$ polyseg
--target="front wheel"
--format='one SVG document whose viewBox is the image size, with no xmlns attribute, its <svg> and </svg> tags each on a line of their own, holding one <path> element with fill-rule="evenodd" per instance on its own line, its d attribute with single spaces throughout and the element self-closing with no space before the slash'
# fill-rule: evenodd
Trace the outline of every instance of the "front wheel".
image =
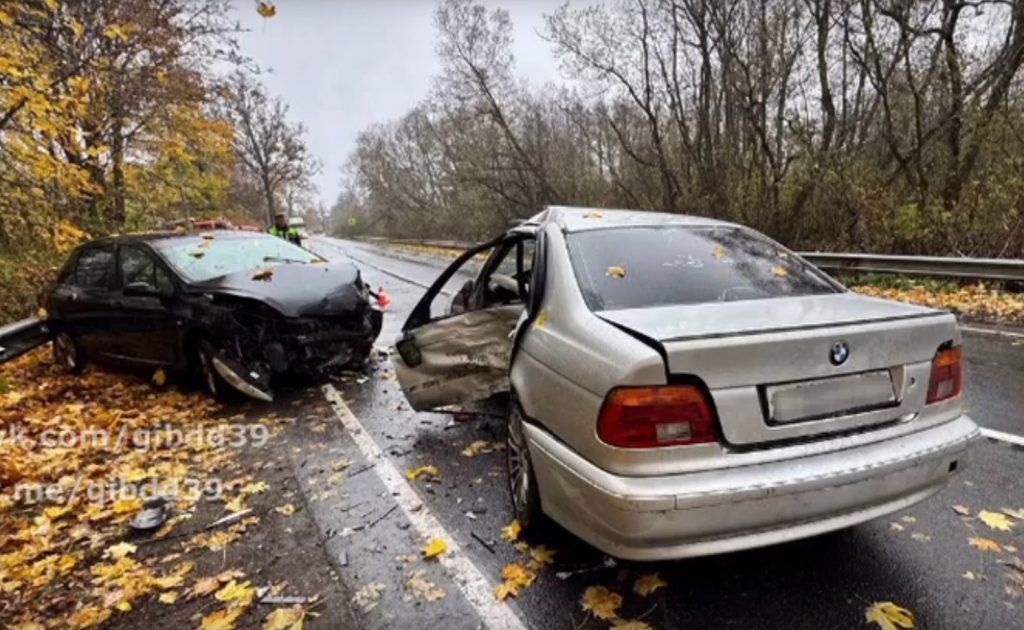
<svg viewBox="0 0 1024 630">
<path fill-rule="evenodd" d="M 523 412 L 516 397 L 512 396 L 510 400 L 507 423 L 506 460 L 510 494 L 516 518 L 524 529 L 537 525 L 544 518 L 541 508 L 539 492 L 525 434 Z"/>
<path fill-rule="evenodd" d="M 55 363 L 60 366 L 68 373 L 77 375 L 83 372 L 86 364 L 84 355 L 78 342 L 67 331 L 61 331 L 53 338 L 53 354 Z"/>
<path fill-rule="evenodd" d="M 221 377 L 214 366 L 213 359 L 216 353 L 211 343 L 204 340 L 199 342 L 197 349 L 197 356 L 203 384 L 208 393 L 220 402 L 231 402 L 238 398 L 236 390 Z"/>
</svg>

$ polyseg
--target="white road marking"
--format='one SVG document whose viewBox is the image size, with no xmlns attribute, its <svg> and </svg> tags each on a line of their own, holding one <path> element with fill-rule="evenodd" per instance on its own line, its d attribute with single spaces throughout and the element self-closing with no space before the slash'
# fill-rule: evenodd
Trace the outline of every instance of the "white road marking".
<svg viewBox="0 0 1024 630">
<path fill-rule="evenodd" d="M 430 288 L 431 285 L 402 274 L 395 272 L 352 255 L 348 250 L 343 248 L 343 246 L 326 242 L 321 242 L 321 244 L 333 249 L 341 251 L 343 255 L 351 259 L 356 262 L 403 281 L 423 288 Z M 446 295 L 453 296 L 454 292 L 443 289 L 439 293 Z M 319 255 L 324 256 L 322 253 L 311 250 Z"/>
<path fill-rule="evenodd" d="M 1017 435 L 1000 431 L 985 428 L 981 428 L 980 431 L 984 437 L 1009 443 L 1020 446 L 1024 446 L 1024 436 Z"/>
<path fill-rule="evenodd" d="M 1024 333 L 1002 330 L 997 329 L 977 328 L 977 327 L 961 325 L 960 329 L 967 332 L 979 334 L 984 334 L 1000 336 L 1004 336 L 1012 338 L 1024 339 Z"/>
<path fill-rule="evenodd" d="M 463 551 L 458 543 L 423 503 L 409 484 L 344 402 L 341 395 L 331 384 L 322 387 L 326 399 L 331 403 L 338 418 L 368 461 L 375 464 L 373 471 L 386 487 L 414 527 L 425 539 L 442 538 L 447 542 L 448 550 L 438 558 L 463 594 L 480 616 L 484 627 L 494 630 L 526 630 L 527 626 L 511 607 L 495 600 L 491 583 Z"/>
</svg>

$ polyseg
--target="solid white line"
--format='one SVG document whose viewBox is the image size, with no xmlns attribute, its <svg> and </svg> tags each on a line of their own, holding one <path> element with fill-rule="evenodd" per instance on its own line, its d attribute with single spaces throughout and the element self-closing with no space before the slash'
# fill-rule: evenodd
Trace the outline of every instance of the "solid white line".
<svg viewBox="0 0 1024 630">
<path fill-rule="evenodd" d="M 985 428 L 981 428 L 980 431 L 984 437 L 1017 445 L 1020 446 L 1024 446 L 1024 436 L 1017 435 L 1000 431 Z"/>
<path fill-rule="evenodd" d="M 331 403 L 338 418 L 368 461 L 376 464 L 372 470 L 383 483 L 417 531 L 426 539 L 443 538 L 448 544 L 448 550 L 438 558 L 454 582 L 479 615 L 485 628 L 496 630 L 526 630 L 527 626 L 511 607 L 497 601 L 493 596 L 491 583 L 468 557 L 457 542 L 420 499 L 402 474 L 383 453 L 378 445 L 347 406 L 338 391 L 328 383 L 322 389 L 327 400 Z"/>
<path fill-rule="evenodd" d="M 978 328 L 971 326 L 967 326 L 961 325 L 960 328 L 963 331 L 979 334 L 984 334 L 1009 337 L 1014 338 L 1024 339 L 1024 333 L 1015 332 L 995 329 Z"/>
</svg>

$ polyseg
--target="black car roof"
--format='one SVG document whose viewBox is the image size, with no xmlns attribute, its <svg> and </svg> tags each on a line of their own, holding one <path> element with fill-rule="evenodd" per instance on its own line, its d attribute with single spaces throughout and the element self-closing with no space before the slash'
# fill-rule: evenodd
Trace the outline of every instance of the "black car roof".
<svg viewBox="0 0 1024 630">
<path fill-rule="evenodd" d="M 265 233 L 245 230 L 213 230 L 209 231 L 197 231 L 182 233 L 174 231 L 159 231 L 135 233 L 97 238 L 82 245 L 85 246 L 112 244 L 135 243 L 141 242 L 148 243 L 158 241 L 182 238 L 194 238 L 206 234 L 213 234 L 215 239 L 228 238 L 249 238 L 266 235 Z"/>
</svg>

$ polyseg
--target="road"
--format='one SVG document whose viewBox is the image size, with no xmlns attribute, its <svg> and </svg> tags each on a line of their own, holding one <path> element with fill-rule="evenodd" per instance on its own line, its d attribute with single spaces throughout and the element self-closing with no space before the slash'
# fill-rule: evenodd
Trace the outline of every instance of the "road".
<svg viewBox="0 0 1024 630">
<path fill-rule="evenodd" d="M 918 628 L 1020 628 L 1024 619 L 1024 594 L 1006 586 L 1012 570 L 999 563 L 1020 555 L 1024 532 L 994 532 L 978 519 L 958 516 L 951 506 L 966 506 L 972 515 L 983 509 L 1024 508 L 1024 452 L 1019 446 L 988 439 L 975 450 L 971 466 L 940 494 L 906 512 L 842 532 L 765 549 L 679 562 L 625 563 L 605 568 L 602 556 L 554 525 L 529 535 L 528 543 L 555 549 L 554 564 L 540 572 L 536 583 L 502 605 L 495 602 L 488 589 L 501 581 L 501 568 L 524 557 L 498 534 L 511 520 L 502 453 L 459 454 L 472 441 L 502 442 L 504 427 L 497 417 L 456 424 L 449 415 L 412 412 L 406 404 L 387 360 L 380 358 L 375 376 L 323 388 L 337 419 L 330 434 L 334 448 L 310 454 L 299 474 L 317 474 L 341 453 L 355 461 L 346 482 L 346 509 L 311 500 L 307 502 L 326 540 L 325 552 L 340 561 L 337 572 L 353 593 L 373 582 L 384 584 L 379 605 L 359 617 L 364 628 L 408 628 L 428 624 L 446 628 L 608 628 L 610 624 L 585 614 L 579 602 L 587 586 L 604 586 L 622 595 L 621 618 L 641 619 L 655 628 L 863 628 L 865 610 L 874 601 L 892 601 L 915 612 Z M 981 426 L 1022 435 L 1024 347 L 1020 339 L 966 333 L 968 407 Z M 328 258 L 349 257 L 358 262 L 371 285 L 386 287 L 393 301 L 379 345 L 390 344 L 426 285 L 433 281 L 444 263 L 403 259 L 368 244 L 317 238 L 309 246 Z M 402 581 L 425 564 L 424 577 L 447 591 L 443 600 L 426 603 L 406 600 Z M 438 564 L 409 561 L 428 539 L 437 537 L 447 540 L 450 548 Z M 631 592 L 636 576 L 657 572 L 668 586 L 646 597 Z M 441 482 L 407 481 L 402 472 L 431 463 L 441 469 Z M 983 551 L 967 544 L 970 537 L 990 538 L 1004 547 L 999 551 Z M 585 571 L 560 580 L 557 572 Z"/>
</svg>

